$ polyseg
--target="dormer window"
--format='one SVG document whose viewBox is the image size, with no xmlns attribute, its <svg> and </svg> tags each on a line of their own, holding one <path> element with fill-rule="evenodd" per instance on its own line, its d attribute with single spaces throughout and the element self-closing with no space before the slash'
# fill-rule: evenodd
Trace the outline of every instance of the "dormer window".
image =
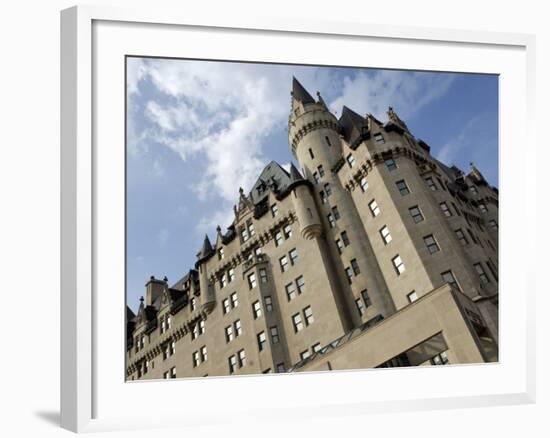
<svg viewBox="0 0 550 438">
<path fill-rule="evenodd" d="M 224 258 L 224 249 L 223 247 L 218 250 L 218 259 L 221 260 Z"/>
<path fill-rule="evenodd" d="M 384 144 L 385 142 L 383 135 L 381 133 L 377 133 L 373 136 L 376 142 L 376 143 L 380 144 Z"/>
</svg>

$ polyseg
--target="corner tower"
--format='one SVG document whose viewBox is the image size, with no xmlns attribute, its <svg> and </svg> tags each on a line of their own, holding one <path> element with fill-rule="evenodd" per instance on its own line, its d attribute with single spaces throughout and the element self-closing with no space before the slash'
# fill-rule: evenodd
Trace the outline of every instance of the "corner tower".
<svg viewBox="0 0 550 438">
<path fill-rule="evenodd" d="M 293 154 L 299 162 L 305 174 L 306 178 L 311 180 L 313 175 L 321 164 L 324 171 L 329 171 L 338 161 L 342 154 L 342 149 L 337 119 L 328 109 L 319 93 L 317 102 L 293 76 L 291 99 L 291 111 L 288 129 L 289 141 Z"/>
</svg>

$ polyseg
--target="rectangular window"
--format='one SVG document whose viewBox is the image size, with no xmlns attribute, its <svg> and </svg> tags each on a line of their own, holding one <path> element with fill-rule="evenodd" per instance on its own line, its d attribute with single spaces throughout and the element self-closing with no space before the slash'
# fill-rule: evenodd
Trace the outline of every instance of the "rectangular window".
<svg viewBox="0 0 550 438">
<path fill-rule="evenodd" d="M 279 343 L 279 334 L 277 326 L 271 326 L 270 329 L 271 340 L 272 344 L 276 344 Z"/>
<path fill-rule="evenodd" d="M 332 213 L 329 213 L 327 216 L 327 218 L 330 228 L 334 228 L 336 224 L 333 216 Z"/>
<path fill-rule="evenodd" d="M 256 276 L 254 272 L 248 275 L 248 281 L 249 289 L 252 289 L 256 287 L 257 285 Z"/>
<path fill-rule="evenodd" d="M 355 275 L 359 275 L 360 273 L 360 269 L 358 265 L 358 263 L 356 259 L 352 259 L 350 263 L 353 271 Z"/>
<path fill-rule="evenodd" d="M 406 180 L 400 180 L 396 182 L 396 185 L 399 191 L 402 196 L 408 195 L 410 192 L 410 191 L 405 181 Z"/>
<path fill-rule="evenodd" d="M 220 282 L 220 288 L 224 288 L 227 284 L 227 278 L 225 273 L 221 275 Z"/>
<path fill-rule="evenodd" d="M 239 367 L 243 367 L 246 366 L 246 356 L 244 348 L 237 353 L 238 355 L 239 363 Z"/>
<path fill-rule="evenodd" d="M 294 265 L 297 263 L 299 256 L 298 257 L 298 252 L 296 248 L 293 248 L 289 253 L 290 260 L 292 265 Z"/>
<path fill-rule="evenodd" d="M 362 316 L 365 312 L 365 307 L 363 302 L 362 299 L 359 298 L 355 300 L 356 306 L 360 316 Z"/>
<path fill-rule="evenodd" d="M 265 349 L 266 341 L 266 336 L 265 332 L 261 331 L 257 336 L 257 339 L 259 351 L 263 351 Z"/>
<path fill-rule="evenodd" d="M 322 165 L 320 165 L 317 167 L 319 175 L 321 178 L 324 177 L 325 173 Z"/>
<path fill-rule="evenodd" d="M 309 350 L 306 350 L 300 353 L 300 359 L 303 360 L 307 359 L 311 354 Z"/>
<path fill-rule="evenodd" d="M 259 272 L 260 274 L 260 279 L 261 283 L 267 283 L 268 281 L 267 270 L 264 268 L 260 268 Z"/>
<path fill-rule="evenodd" d="M 446 353 L 447 352 L 442 352 L 430 359 L 431 364 L 434 365 L 445 365 L 449 363 L 448 357 Z"/>
<path fill-rule="evenodd" d="M 306 326 L 307 326 L 311 325 L 314 321 L 313 313 L 310 305 L 309 307 L 304 308 L 303 313 L 304 313 L 305 321 Z"/>
<path fill-rule="evenodd" d="M 255 301 L 252 305 L 254 319 L 257 319 L 261 317 L 262 315 L 261 305 L 259 301 Z"/>
<path fill-rule="evenodd" d="M 277 216 L 278 212 L 278 208 L 277 204 L 273 204 L 272 206 L 271 204 L 271 213 L 273 218 Z"/>
<path fill-rule="evenodd" d="M 418 298 L 416 293 L 414 290 L 407 294 L 407 298 L 409 302 L 410 303 L 411 303 L 417 300 Z"/>
<path fill-rule="evenodd" d="M 350 168 L 354 167 L 355 163 L 355 160 L 352 154 L 350 153 L 346 158 L 346 160 Z"/>
<path fill-rule="evenodd" d="M 346 231 L 342 231 L 340 235 L 343 243 L 345 247 L 349 246 L 350 242 Z"/>
<path fill-rule="evenodd" d="M 228 360 L 229 364 L 229 373 L 232 374 L 234 373 L 237 367 L 237 360 L 235 355 L 231 355 Z"/>
<path fill-rule="evenodd" d="M 240 319 L 234 322 L 235 336 L 236 337 L 242 335 L 242 325 Z"/>
<path fill-rule="evenodd" d="M 229 282 L 231 282 L 235 280 L 235 270 L 234 268 L 230 268 L 228 271 L 228 278 Z"/>
<path fill-rule="evenodd" d="M 379 231 L 380 234 L 384 243 L 387 244 L 391 242 L 392 240 L 392 238 L 388 228 L 385 224 Z"/>
<path fill-rule="evenodd" d="M 368 307 L 371 305 L 371 301 L 369 295 L 368 296 L 368 291 L 365 289 L 361 291 L 361 297 L 362 297 L 366 307 Z"/>
<path fill-rule="evenodd" d="M 288 224 L 284 226 L 283 231 L 285 239 L 289 239 L 292 235 L 292 228 L 290 224 Z"/>
<path fill-rule="evenodd" d="M 312 351 L 315 353 L 321 350 L 321 348 L 322 348 L 320 343 L 317 343 L 312 346 Z"/>
<path fill-rule="evenodd" d="M 196 308 L 196 300 L 195 298 L 191 298 L 190 303 L 191 311 L 194 311 Z"/>
<path fill-rule="evenodd" d="M 441 202 L 440 205 L 440 207 L 444 215 L 444 216 L 449 217 L 453 216 L 452 215 L 452 213 L 448 206 L 446 202 Z"/>
<path fill-rule="evenodd" d="M 198 324 L 196 323 L 193 327 L 191 334 L 191 339 L 194 340 L 199 336 L 198 328 Z"/>
<path fill-rule="evenodd" d="M 488 221 L 490 227 L 495 230 L 498 230 L 498 224 L 496 220 L 492 219 Z"/>
<path fill-rule="evenodd" d="M 424 242 L 429 250 L 430 254 L 440 251 L 440 249 L 433 235 L 428 235 L 423 237 Z"/>
<path fill-rule="evenodd" d="M 345 269 L 346 275 L 348 279 L 349 284 L 352 284 L 353 280 L 353 272 L 351 268 L 352 267 L 349 267 Z"/>
<path fill-rule="evenodd" d="M 294 283 L 290 283 L 285 286 L 285 288 L 286 292 L 288 301 L 291 301 L 296 296 L 296 292 Z"/>
<path fill-rule="evenodd" d="M 320 178 L 317 172 L 314 172 L 313 175 L 314 180 L 317 185 L 320 181 Z"/>
<path fill-rule="evenodd" d="M 292 319 L 293 325 L 295 333 L 297 333 L 303 329 L 304 327 L 300 313 L 298 313 L 294 315 L 293 314 Z"/>
<path fill-rule="evenodd" d="M 226 343 L 228 343 L 232 341 L 233 339 L 233 326 L 230 325 L 230 326 L 225 327 L 225 335 Z"/>
<path fill-rule="evenodd" d="M 227 298 L 222 301 L 223 307 L 223 314 L 227 314 L 230 310 L 230 303 L 229 298 Z"/>
<path fill-rule="evenodd" d="M 192 358 L 193 366 L 194 368 L 198 366 L 200 364 L 200 360 L 199 351 L 195 351 L 194 353 L 193 351 Z"/>
<path fill-rule="evenodd" d="M 340 219 L 340 214 L 338 209 L 337 206 L 333 206 L 331 209 L 333 216 L 335 220 L 336 221 Z"/>
<path fill-rule="evenodd" d="M 170 378 L 171 378 L 175 379 L 176 377 L 176 367 L 172 367 L 170 370 Z"/>
<path fill-rule="evenodd" d="M 273 311 L 273 304 L 271 296 L 265 296 L 264 299 L 264 305 L 267 312 L 269 312 Z"/>
<path fill-rule="evenodd" d="M 393 265 L 397 273 L 397 275 L 401 275 L 405 270 L 405 267 L 399 255 L 396 255 L 392 260 Z"/>
<path fill-rule="evenodd" d="M 299 276 L 296 280 L 296 284 L 298 291 L 299 294 L 302 294 L 305 290 L 305 282 L 303 276 Z"/>
<path fill-rule="evenodd" d="M 368 183 L 366 178 L 364 177 L 362 177 L 360 181 L 360 186 L 362 191 L 365 192 L 367 191 L 368 187 Z"/>
<path fill-rule="evenodd" d="M 285 272 L 288 271 L 289 267 L 288 259 L 286 255 L 279 259 L 279 261 L 281 272 Z"/>
<path fill-rule="evenodd" d="M 335 244 L 336 242 L 336 246 L 340 255 L 342 254 L 344 246 L 341 240 L 340 239 L 336 239 Z"/>
<path fill-rule="evenodd" d="M 385 164 L 387 168 L 390 171 L 392 171 L 398 168 L 397 167 L 395 160 L 392 158 L 390 158 L 385 160 Z"/>
<path fill-rule="evenodd" d="M 230 295 L 230 298 L 233 309 L 234 308 L 238 306 L 238 300 L 237 293 L 235 292 Z"/>
<path fill-rule="evenodd" d="M 206 346 L 202 346 L 200 350 L 201 361 L 203 362 L 207 361 L 208 356 L 207 353 L 207 348 Z"/>
<path fill-rule="evenodd" d="M 249 237 L 248 231 L 246 227 L 242 227 L 241 230 L 240 234 L 241 236 L 241 240 L 243 243 L 247 241 L 248 240 L 250 236 Z"/>
<path fill-rule="evenodd" d="M 425 179 L 426 183 L 429 188 L 433 191 L 437 191 L 437 187 L 434 182 L 432 177 L 428 177 L 426 178 Z"/>
<path fill-rule="evenodd" d="M 221 260 L 224 258 L 224 248 L 220 248 L 218 251 L 218 259 Z"/>
<path fill-rule="evenodd" d="M 476 187 L 474 186 L 470 186 L 470 191 L 473 195 L 477 195 L 479 193 Z"/>
<path fill-rule="evenodd" d="M 457 288 L 455 289 L 461 290 L 459 285 L 452 271 L 450 270 L 442 273 L 441 272 L 441 277 L 444 283 L 449 283 L 451 286 Z"/>
<path fill-rule="evenodd" d="M 479 277 L 481 284 L 486 284 L 490 282 L 490 280 L 483 268 L 481 264 L 482 263 L 476 263 L 473 265 Z"/>
<path fill-rule="evenodd" d="M 199 335 L 201 335 L 205 333 L 205 320 L 200 320 L 198 324 L 199 330 Z"/>
<path fill-rule="evenodd" d="M 327 201 L 327 196 L 324 190 L 320 191 L 319 193 L 322 204 L 325 204 Z"/>
<path fill-rule="evenodd" d="M 462 245 L 466 245 L 469 243 L 462 229 L 458 229 L 456 230 L 455 231 L 455 235 Z"/>
<path fill-rule="evenodd" d="M 310 148 L 308 149 L 309 153 L 311 159 L 314 159 L 314 155 L 312 149 Z"/>
<path fill-rule="evenodd" d="M 283 239 L 282 232 L 279 230 L 275 232 L 274 237 L 275 246 L 277 247 L 281 245 L 283 241 Z"/>
<path fill-rule="evenodd" d="M 479 203 L 478 208 L 479 206 L 479 210 L 483 213 L 487 213 L 488 211 L 487 206 L 483 203 Z"/>
<path fill-rule="evenodd" d="M 376 143 L 380 144 L 384 144 L 385 142 L 383 135 L 381 133 L 377 133 L 373 135 L 374 139 L 375 139 Z"/>
<path fill-rule="evenodd" d="M 332 192 L 331 187 L 329 183 L 325 183 L 323 187 L 324 187 L 324 190 L 327 196 L 327 197 L 331 197 L 330 196 Z"/>
<path fill-rule="evenodd" d="M 380 213 L 380 209 L 378 206 L 377 202 L 374 200 L 373 200 L 368 204 L 372 215 L 374 217 L 378 216 Z"/>
<path fill-rule="evenodd" d="M 424 218 L 421 211 L 418 206 L 414 206 L 410 208 L 409 207 L 409 212 L 415 223 L 418 223 L 424 220 Z"/>
</svg>

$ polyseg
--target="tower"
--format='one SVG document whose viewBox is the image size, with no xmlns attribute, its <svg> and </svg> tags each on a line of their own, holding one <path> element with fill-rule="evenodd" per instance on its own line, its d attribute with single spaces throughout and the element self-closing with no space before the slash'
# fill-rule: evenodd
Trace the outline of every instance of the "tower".
<svg viewBox="0 0 550 438">
<path fill-rule="evenodd" d="M 294 155 L 298 160 L 306 178 L 311 182 L 315 193 L 315 202 L 320 215 L 325 233 L 319 244 L 324 246 L 324 254 L 330 254 L 329 261 L 337 278 L 338 290 L 335 291 L 351 316 L 353 326 L 357 326 L 372 319 L 387 316 L 395 312 L 395 307 L 377 264 L 371 262 L 376 259 L 352 198 L 339 179 L 336 171 L 344 164 L 343 151 L 343 143 L 340 134 L 342 127 L 338 120 L 329 110 L 319 92 L 317 102 L 297 80 L 293 78 L 291 98 L 291 112 L 289 120 L 289 144 Z M 358 300 L 365 300 L 370 303 L 368 310 L 362 315 L 358 315 L 355 309 Z M 345 114 L 355 120 L 352 126 L 359 124 L 360 116 L 345 108 Z"/>
</svg>

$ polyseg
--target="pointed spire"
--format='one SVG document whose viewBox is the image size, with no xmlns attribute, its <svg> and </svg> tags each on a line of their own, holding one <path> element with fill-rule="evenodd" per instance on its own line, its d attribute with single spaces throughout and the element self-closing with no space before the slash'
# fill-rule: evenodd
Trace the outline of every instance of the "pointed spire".
<svg viewBox="0 0 550 438">
<path fill-rule="evenodd" d="M 303 176 L 300 174 L 299 170 L 295 167 L 294 163 L 291 162 L 290 173 L 290 178 L 291 184 L 295 182 L 304 180 Z"/>
<path fill-rule="evenodd" d="M 292 92 L 292 96 L 297 100 L 305 104 L 311 103 L 315 103 L 315 100 L 293 75 Z"/>
<path fill-rule="evenodd" d="M 343 106 L 342 112 L 341 116 L 339 120 L 339 125 L 341 126 L 344 139 L 350 144 L 361 135 L 362 131 L 362 127 L 367 124 L 366 119 L 354 111 L 350 109 L 346 106 Z"/>
<path fill-rule="evenodd" d="M 198 254 L 197 253 L 197 257 L 199 258 L 199 260 L 204 258 L 208 256 L 213 253 L 213 249 L 211 243 L 207 234 L 205 234 L 205 236 L 202 248 Z"/>
</svg>

